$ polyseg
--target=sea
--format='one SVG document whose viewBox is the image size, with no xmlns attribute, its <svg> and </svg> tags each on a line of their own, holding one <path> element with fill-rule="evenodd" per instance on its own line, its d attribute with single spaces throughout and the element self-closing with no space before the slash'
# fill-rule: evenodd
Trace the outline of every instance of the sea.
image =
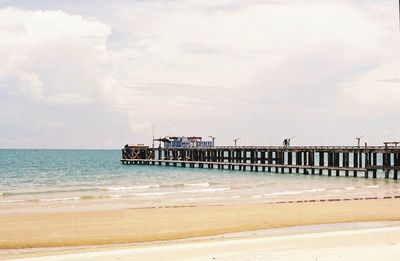
<svg viewBox="0 0 400 261">
<path fill-rule="evenodd" d="M 176 207 L 183 206 L 254 203 L 272 203 L 311 200 L 347 199 L 377 197 L 394 197 L 400 195 L 400 181 L 388 179 L 373 179 L 311 175 L 237 171 L 145 165 L 124 165 L 120 163 L 121 150 L 68 150 L 2 149 L 0 153 L 0 213 L 23 213 L 52 211 L 101 210 L 132 208 Z"/>
</svg>

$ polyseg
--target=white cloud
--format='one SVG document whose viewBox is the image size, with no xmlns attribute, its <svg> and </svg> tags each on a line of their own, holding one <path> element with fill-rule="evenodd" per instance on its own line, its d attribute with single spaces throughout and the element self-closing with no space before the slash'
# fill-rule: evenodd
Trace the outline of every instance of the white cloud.
<svg viewBox="0 0 400 261">
<path fill-rule="evenodd" d="M 344 98 L 350 105 L 352 101 L 354 105 L 359 107 L 364 106 L 375 108 L 379 108 L 379 110 L 384 112 L 388 110 L 392 110 L 399 111 L 398 107 L 400 103 L 400 63 L 398 59 L 390 63 L 386 63 L 358 77 L 352 81 L 347 82 L 343 85 L 342 94 Z M 400 53 L 394 53 L 394 58 L 396 56 L 400 59 Z"/>
<path fill-rule="evenodd" d="M 110 122 L 109 133 L 121 133 L 113 121 L 118 119 L 128 129 L 116 139 L 111 134 L 107 139 L 118 143 L 123 138 L 142 143 L 150 138 L 152 125 L 156 122 L 158 134 L 195 134 L 206 135 L 210 132 L 219 136 L 219 143 L 231 143 L 232 136 L 244 136 L 243 143 L 280 143 L 282 136 L 296 133 L 298 143 L 345 143 L 356 133 L 366 128 L 362 122 L 354 123 L 357 106 L 378 106 L 379 102 L 385 100 L 384 111 L 397 111 L 399 92 L 398 82 L 384 79 L 399 79 L 398 22 L 391 1 L 227 1 L 157 1 L 119 2 L 103 4 L 101 10 L 113 10 L 109 12 L 100 12 L 90 5 L 69 7 L 69 11 L 30 11 L 14 8 L 0 9 L 0 56 L 4 62 L 0 66 L 0 86 L 7 95 L 26 96 L 42 104 L 65 106 L 69 108 L 86 105 L 97 111 L 106 110 L 114 115 L 102 119 L 105 123 Z M 369 133 L 379 143 L 383 138 L 378 127 L 371 126 Z M 393 135 L 400 130 L 400 124 L 394 124 L 385 135 Z M 367 114 L 357 118 L 364 122 Z M 59 6 L 70 6 L 67 1 Z M 332 131 L 332 125 L 340 130 Z"/>
<path fill-rule="evenodd" d="M 131 88 L 121 91 L 126 93 L 125 102 L 135 104 L 136 108 L 146 107 L 143 116 L 137 115 L 144 122 L 149 115 L 160 120 L 163 127 L 177 121 L 190 122 L 193 128 L 181 123 L 177 128 L 187 132 L 198 130 L 203 133 L 217 124 L 221 136 L 233 136 L 233 132 L 249 133 L 247 142 L 259 143 L 262 138 L 241 126 L 241 122 L 248 122 L 253 125 L 261 125 L 268 129 L 264 134 L 270 143 L 281 139 L 278 125 L 287 132 L 293 132 L 291 127 L 302 121 L 311 125 L 298 125 L 300 137 L 309 135 L 309 128 L 318 119 L 329 118 L 331 122 L 318 127 L 323 132 L 331 131 L 329 124 L 340 127 L 344 132 L 328 138 L 340 143 L 347 141 L 340 136 L 352 136 L 356 129 L 345 125 L 353 118 L 353 111 L 344 111 L 355 103 L 343 90 L 344 86 L 351 86 L 354 92 L 366 97 L 376 97 L 374 90 L 366 87 L 365 81 L 377 87 L 384 84 L 370 79 L 375 70 L 382 76 L 389 70 L 398 70 L 391 61 L 398 58 L 394 52 L 398 46 L 396 14 L 391 14 L 393 7 L 391 2 L 370 2 L 330 1 L 276 1 L 270 2 L 256 1 L 249 3 L 233 1 L 216 2 L 208 1 L 172 2 L 166 4 L 143 3 L 132 9 L 120 9 L 118 13 L 130 28 L 124 28 L 127 47 L 124 51 L 124 56 L 129 58 L 129 66 L 123 68 L 124 72 L 119 75 L 118 79 L 126 79 L 125 84 Z M 238 124 L 226 122 L 220 127 L 218 122 L 234 115 Z M 316 141 L 306 137 L 299 142 L 324 142 L 327 138 L 322 136 Z M 363 82 L 357 89 L 354 79 L 363 78 Z M 261 118 L 269 119 L 272 128 L 268 122 L 260 123 Z M 374 106 L 371 102 L 364 98 L 366 106 Z M 225 134 L 224 128 L 232 129 L 229 134 Z M 170 86 L 181 86 L 179 92 Z M 143 88 L 147 88 L 146 95 L 141 94 Z M 159 100 L 159 92 L 163 93 L 163 98 Z M 193 88 L 200 85 L 209 88 Z M 392 132 L 400 127 L 395 125 Z M 375 137 L 378 142 L 383 137 Z M 222 142 L 232 142 L 228 138 Z M 208 121 L 212 124 L 201 124 Z"/>
<path fill-rule="evenodd" d="M 18 82 L 6 88 L 18 88 L 22 95 L 29 95 L 34 99 L 38 99 L 44 102 L 59 102 L 64 103 L 68 100 L 73 103 L 85 102 L 99 89 L 90 87 L 98 76 L 86 72 L 93 67 L 98 67 L 104 53 L 107 38 L 110 33 L 109 27 L 97 21 L 85 19 L 79 16 L 73 16 L 61 11 L 25 11 L 13 8 L 0 9 L 0 54 L 2 62 L 0 66 L 0 79 Z"/>
</svg>

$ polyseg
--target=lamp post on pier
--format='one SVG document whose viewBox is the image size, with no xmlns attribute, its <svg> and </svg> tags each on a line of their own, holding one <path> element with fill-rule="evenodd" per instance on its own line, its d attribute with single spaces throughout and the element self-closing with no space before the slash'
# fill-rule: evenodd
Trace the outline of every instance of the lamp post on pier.
<svg viewBox="0 0 400 261">
<path fill-rule="evenodd" d="M 241 137 L 238 138 L 234 139 L 233 138 L 234 144 L 235 148 L 237 145 L 237 141 L 241 139 Z"/>
<path fill-rule="evenodd" d="M 366 136 L 364 135 L 361 136 L 356 138 L 357 142 L 357 146 L 360 147 L 360 143 L 362 138 Z"/>
</svg>

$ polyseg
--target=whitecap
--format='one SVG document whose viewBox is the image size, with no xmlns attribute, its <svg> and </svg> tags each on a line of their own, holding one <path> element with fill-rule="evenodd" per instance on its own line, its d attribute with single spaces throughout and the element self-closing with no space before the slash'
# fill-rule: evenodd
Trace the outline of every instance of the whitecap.
<svg viewBox="0 0 400 261">
<path fill-rule="evenodd" d="M 4 201 L 0 201 L 0 203 L 15 203 L 26 202 L 33 201 L 31 200 L 2 200 Z"/>
<path fill-rule="evenodd" d="M 208 183 L 190 183 L 188 184 L 184 184 L 185 186 L 190 187 L 208 187 L 211 185 Z"/>
<path fill-rule="evenodd" d="M 195 191 L 191 191 L 194 192 L 216 192 L 229 190 L 232 188 L 206 188 L 208 189 L 203 189 Z"/>
<path fill-rule="evenodd" d="M 62 201 L 64 201 L 77 200 L 81 198 L 79 197 L 68 197 L 64 198 L 48 198 L 38 199 L 39 201 L 46 202 Z"/>
<path fill-rule="evenodd" d="M 180 193 L 178 192 L 150 192 L 146 193 L 135 193 L 127 194 L 130 196 L 155 196 L 166 195 Z"/>
<path fill-rule="evenodd" d="M 127 194 L 130 196 L 158 196 L 175 194 L 186 193 L 203 193 L 201 192 L 210 193 L 223 191 L 230 190 L 230 188 L 205 188 L 207 189 L 191 190 L 183 190 L 177 191 L 159 192 L 151 192 L 135 193 Z"/>
<path fill-rule="evenodd" d="M 115 191 L 133 190 L 140 189 L 158 188 L 159 188 L 159 185 L 141 185 L 139 186 L 129 186 L 123 187 L 125 186 L 119 187 L 107 187 L 106 190 Z"/>
<path fill-rule="evenodd" d="M 319 188 L 315 189 L 306 190 L 296 191 L 291 191 L 275 192 L 266 194 L 262 194 L 262 196 L 278 196 L 293 195 L 297 195 L 305 193 L 312 193 L 325 191 L 325 189 Z"/>
<path fill-rule="evenodd" d="M 314 189 L 306 190 L 303 192 L 320 192 L 325 191 L 325 189 L 319 188 L 320 189 Z"/>
</svg>

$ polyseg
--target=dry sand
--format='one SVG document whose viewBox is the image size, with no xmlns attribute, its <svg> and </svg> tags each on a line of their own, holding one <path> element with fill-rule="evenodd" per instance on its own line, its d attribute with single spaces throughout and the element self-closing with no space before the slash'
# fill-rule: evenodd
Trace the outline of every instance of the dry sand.
<svg viewBox="0 0 400 261">
<path fill-rule="evenodd" d="M 56 213 L 18 214 L 8 214 L 0 215 L 0 248 L 5 249 L 45 247 L 80 246 L 145 242 L 216 235 L 233 232 L 259 230 L 280 227 L 348 222 L 379 221 L 400 221 L 400 199 L 387 199 L 385 200 L 370 200 L 279 204 L 260 204 L 186 207 L 166 208 L 132 209 L 109 211 Z M 360 240 L 363 236 L 357 235 L 356 246 L 361 248 L 365 247 Z M 282 241 L 280 247 L 288 250 L 292 249 Z M 353 242 L 351 238 L 344 234 L 343 240 Z M 319 242 L 320 238 L 311 240 Z M 8 254 L 2 257 L 10 257 Z M 398 229 L 396 233 L 398 239 Z"/>
<path fill-rule="evenodd" d="M 320 232 L 302 234 L 295 233 L 290 235 L 254 237 L 250 238 L 213 240 L 198 242 L 178 242 L 146 246 L 126 247 L 103 251 L 90 251 L 90 252 L 21 259 L 29 261 L 84 260 L 207 260 L 305 260 L 400 260 L 400 224 L 388 227 L 386 223 L 381 227 L 347 230 L 340 230 L 340 224 L 337 231 Z"/>
</svg>

